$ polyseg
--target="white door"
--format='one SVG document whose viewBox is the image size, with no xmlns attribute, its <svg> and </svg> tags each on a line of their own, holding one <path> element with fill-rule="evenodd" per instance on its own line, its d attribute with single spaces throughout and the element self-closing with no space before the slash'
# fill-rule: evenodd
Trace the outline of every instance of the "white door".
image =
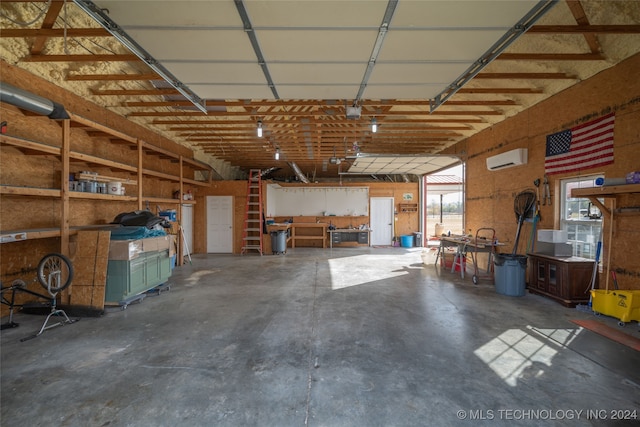
<svg viewBox="0 0 640 427">
<path fill-rule="evenodd" d="M 233 253 L 233 196 L 206 196 L 207 227 L 207 253 Z"/>
<path fill-rule="evenodd" d="M 394 199 L 391 197 L 372 197 L 370 200 L 370 218 L 372 231 L 371 236 L 371 245 L 380 245 L 378 246 L 392 245 L 394 234 Z"/>
<path fill-rule="evenodd" d="M 189 204 L 182 204 L 181 217 L 181 224 L 184 234 L 184 239 L 186 242 L 186 246 L 183 250 L 184 255 L 187 256 L 187 249 L 190 255 L 193 251 L 193 205 Z"/>
</svg>

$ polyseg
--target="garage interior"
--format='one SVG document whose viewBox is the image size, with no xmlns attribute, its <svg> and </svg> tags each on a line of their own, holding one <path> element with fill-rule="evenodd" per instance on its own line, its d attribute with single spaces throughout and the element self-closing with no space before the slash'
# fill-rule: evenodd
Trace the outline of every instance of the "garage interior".
<svg viewBox="0 0 640 427">
<path fill-rule="evenodd" d="M 470 421 L 516 425 L 612 425 L 634 425 L 639 417 L 640 277 L 634 243 L 640 239 L 640 169 L 638 163 L 640 104 L 640 1 L 234 1 L 150 2 L 53 0 L 1 2 L 0 277 L 2 281 L 1 424 L 7 426 L 56 422 L 61 425 L 457 425 Z M 433 178 L 452 169 L 461 170 L 461 228 L 448 235 L 425 195 L 443 190 Z M 575 144 L 582 129 L 607 125 L 601 146 L 554 170 L 555 139 L 571 134 Z M 70 261 L 74 278 L 57 292 L 43 282 L 59 278 L 40 261 L 53 252 Z M 136 212 L 151 218 L 154 226 L 116 224 L 118 215 Z M 497 261 L 517 254 L 527 263 L 504 266 Z M 519 195 L 536 196 L 518 215 Z M 143 280 L 133 274 L 134 266 L 144 268 Z M 603 314 L 593 310 L 606 297 Z"/>
</svg>

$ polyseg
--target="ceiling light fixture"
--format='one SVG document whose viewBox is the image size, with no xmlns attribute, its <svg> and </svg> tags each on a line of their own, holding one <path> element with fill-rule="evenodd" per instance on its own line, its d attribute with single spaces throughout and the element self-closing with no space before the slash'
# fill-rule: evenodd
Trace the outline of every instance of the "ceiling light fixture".
<svg viewBox="0 0 640 427">
<path fill-rule="evenodd" d="M 262 137 L 263 135 L 263 130 L 262 121 L 260 120 L 258 120 L 257 125 L 257 135 L 258 137 Z"/>
<path fill-rule="evenodd" d="M 377 131 L 377 121 L 375 117 L 371 119 L 371 129 L 372 133 L 376 133 Z"/>
<path fill-rule="evenodd" d="M 275 160 L 279 160 L 280 156 L 280 152 L 279 148 L 276 148 L 275 154 L 274 156 Z"/>
</svg>

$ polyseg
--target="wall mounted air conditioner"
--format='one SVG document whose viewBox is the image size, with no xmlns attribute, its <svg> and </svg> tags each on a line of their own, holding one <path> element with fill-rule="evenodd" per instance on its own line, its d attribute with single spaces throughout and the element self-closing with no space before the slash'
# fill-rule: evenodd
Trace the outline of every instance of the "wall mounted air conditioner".
<svg viewBox="0 0 640 427">
<path fill-rule="evenodd" d="M 493 156 L 487 158 L 486 161 L 488 170 L 497 170 L 520 165 L 527 164 L 527 148 L 520 148 L 509 151 Z"/>
</svg>

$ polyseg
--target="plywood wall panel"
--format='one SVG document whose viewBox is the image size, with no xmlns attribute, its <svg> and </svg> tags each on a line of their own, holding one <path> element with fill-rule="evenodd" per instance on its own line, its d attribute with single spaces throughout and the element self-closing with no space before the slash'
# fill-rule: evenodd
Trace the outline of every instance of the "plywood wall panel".
<svg viewBox="0 0 640 427">
<path fill-rule="evenodd" d="M 492 225 L 496 230 L 499 240 L 508 243 L 507 249 L 511 249 L 517 228 L 513 206 L 513 198 L 516 193 L 528 188 L 535 188 L 532 181 L 544 178 L 544 161 L 547 135 L 576 126 L 612 112 L 616 114 L 614 134 L 614 164 L 586 171 L 581 174 L 603 173 L 607 177 L 622 177 L 628 172 L 640 169 L 637 154 L 640 148 L 640 81 L 637 77 L 637 71 L 640 67 L 640 54 L 631 58 L 538 104 L 519 114 L 493 126 L 486 130 L 449 149 L 447 153 L 463 154 L 467 161 L 466 206 L 466 228 L 474 230 L 483 226 Z M 640 268 L 634 248 L 640 240 L 640 215 L 634 215 L 616 220 L 614 230 L 614 243 L 611 247 L 611 269 L 617 269 L 627 288 L 640 289 Z M 527 165 L 491 172 L 486 169 L 486 158 L 516 148 L 528 148 L 528 161 Z M 551 206 L 541 206 L 541 218 L 538 228 L 553 229 L 558 227 L 559 179 L 580 176 L 576 174 L 561 174 L 549 176 L 551 195 L 554 201 Z M 531 223 L 524 223 L 518 253 L 524 252 L 531 233 Z M 630 206 L 640 206 L 640 201 L 637 196 L 622 197 L 620 202 Z M 605 219 L 605 237 L 608 233 L 609 225 Z M 600 277 L 600 283 L 604 283 L 604 277 Z"/>
</svg>

